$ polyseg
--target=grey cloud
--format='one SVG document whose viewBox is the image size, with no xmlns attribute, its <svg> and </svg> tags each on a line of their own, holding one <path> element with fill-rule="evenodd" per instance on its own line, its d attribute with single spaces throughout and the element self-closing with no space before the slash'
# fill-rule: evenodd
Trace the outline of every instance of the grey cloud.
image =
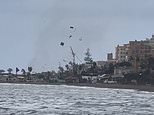
<svg viewBox="0 0 154 115">
<path fill-rule="evenodd" d="M 92 53 L 95 60 L 100 60 L 105 59 L 107 51 L 108 52 L 114 51 L 114 48 L 117 44 L 127 42 L 133 39 L 138 39 L 143 36 L 143 38 L 152 34 L 154 25 L 153 21 L 154 17 L 153 12 L 154 9 L 153 4 L 153 0 L 149 0 L 145 2 L 145 0 L 80 0 L 7 0 L 3 1 L 0 1 L 0 40 L 7 44 L 7 43 L 11 44 L 7 47 L 11 47 L 11 54 L 15 53 L 17 55 L 12 57 L 8 52 L 5 48 L 5 44 L 0 46 L 0 50 L 4 55 L 2 59 L 1 65 L 8 65 L 11 61 L 15 65 L 20 65 L 24 66 L 31 65 L 37 70 L 42 70 L 54 68 L 57 68 L 58 62 L 62 62 L 63 58 L 69 60 L 72 58 L 69 46 L 72 46 L 79 57 L 83 59 L 84 55 L 83 54 L 85 50 L 89 47 Z M 71 40 L 68 39 L 69 34 L 72 33 L 69 29 L 70 25 L 77 27 L 77 29 L 73 36 Z M 61 41 L 65 42 L 65 47 L 60 47 L 59 44 Z M 81 37 L 84 39 L 81 41 L 77 40 Z M 17 41 L 20 45 L 16 46 Z M 19 59 L 15 58 L 19 57 Z"/>
</svg>

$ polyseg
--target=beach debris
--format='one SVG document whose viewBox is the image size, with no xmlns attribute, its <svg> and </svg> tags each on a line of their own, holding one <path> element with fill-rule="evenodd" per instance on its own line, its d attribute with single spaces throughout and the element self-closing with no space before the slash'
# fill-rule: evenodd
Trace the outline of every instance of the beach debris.
<svg viewBox="0 0 154 115">
<path fill-rule="evenodd" d="M 60 45 L 63 46 L 64 46 L 64 42 L 61 42 Z"/>
</svg>

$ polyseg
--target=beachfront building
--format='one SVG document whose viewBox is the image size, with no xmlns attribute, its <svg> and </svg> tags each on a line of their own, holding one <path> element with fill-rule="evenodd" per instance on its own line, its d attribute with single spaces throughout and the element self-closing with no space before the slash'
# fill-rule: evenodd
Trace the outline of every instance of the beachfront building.
<svg viewBox="0 0 154 115">
<path fill-rule="evenodd" d="M 154 56 L 154 35 L 152 35 L 152 38 L 148 39 L 150 38 L 146 38 L 146 41 L 145 39 L 144 44 L 150 46 L 151 48 L 151 54 L 150 54 L 153 58 Z"/>
<path fill-rule="evenodd" d="M 134 68 L 136 72 L 137 72 L 140 67 L 142 62 L 144 62 L 144 61 L 149 59 L 150 57 L 154 57 L 154 35 L 151 36 L 153 37 L 149 39 L 147 38 L 146 40 L 136 41 L 138 40 L 133 41 L 129 41 L 129 42 L 130 43 L 126 44 L 120 46 L 119 44 L 116 48 L 115 58 L 117 61 L 117 63 L 122 62 L 128 62 L 128 61 L 132 63 L 132 65 Z"/>
<path fill-rule="evenodd" d="M 134 71 L 134 70 L 131 66 L 129 67 L 126 66 L 122 67 L 115 67 L 114 70 L 114 75 L 120 74 L 125 75 L 123 74 L 133 73 Z"/>
<path fill-rule="evenodd" d="M 100 68 L 103 67 L 107 64 L 107 61 L 96 61 L 97 68 L 98 67 Z"/>
<path fill-rule="evenodd" d="M 148 59 L 150 57 L 154 57 L 154 35 L 152 35 L 152 38 L 148 39 L 150 38 L 146 38 L 146 40 L 136 41 L 138 40 L 133 41 L 129 41 L 128 56 L 128 58 L 139 58 L 141 60 Z"/>
<path fill-rule="evenodd" d="M 146 44 L 145 45 L 145 41 L 140 41 L 134 40 L 136 41 L 130 41 L 129 43 L 128 58 L 133 60 L 137 59 L 135 60 L 144 60 L 151 56 L 151 46 L 150 46 Z"/>
<path fill-rule="evenodd" d="M 99 76 L 89 75 L 85 76 L 87 75 L 83 76 L 82 77 L 83 81 L 85 81 L 87 83 L 97 83 L 98 77 Z"/>
<path fill-rule="evenodd" d="M 113 54 L 112 53 L 108 53 L 107 56 L 107 61 L 113 60 Z"/>
<path fill-rule="evenodd" d="M 112 64 L 114 65 L 116 63 L 116 59 L 113 58 L 113 53 L 108 53 L 107 55 L 107 59 L 106 63 L 107 65 Z"/>
<path fill-rule="evenodd" d="M 98 68 L 107 67 L 108 68 L 110 64 L 114 64 L 112 65 L 116 64 L 116 60 L 114 59 L 110 60 L 104 61 L 96 61 L 96 65 Z"/>
<path fill-rule="evenodd" d="M 151 56 L 154 56 L 154 38 L 150 38 L 152 39 L 147 39 L 143 41 L 136 41 L 138 40 L 133 41 L 129 41 L 129 43 L 127 44 L 125 44 L 121 46 L 118 45 L 116 48 L 116 52 L 115 57 L 116 55 L 116 60 L 119 62 L 132 60 L 135 59 L 133 60 L 137 59 L 142 60 L 146 59 Z"/>
<path fill-rule="evenodd" d="M 116 48 L 115 58 L 117 61 L 118 62 L 128 61 L 128 56 L 129 44 L 125 44 L 120 46 L 119 44 Z"/>
<path fill-rule="evenodd" d="M 133 66 L 135 70 L 135 72 L 141 71 L 140 69 L 139 71 L 142 62 L 145 60 L 147 60 L 151 55 L 151 48 L 148 44 L 147 46 L 144 41 L 140 41 L 134 40 L 136 41 L 130 41 L 129 43 L 130 45 L 128 55 L 129 59 L 132 63 Z"/>
</svg>

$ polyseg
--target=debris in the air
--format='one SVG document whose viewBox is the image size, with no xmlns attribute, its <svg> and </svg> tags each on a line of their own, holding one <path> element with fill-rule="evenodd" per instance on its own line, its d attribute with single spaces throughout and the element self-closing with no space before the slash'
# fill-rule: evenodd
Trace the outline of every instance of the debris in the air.
<svg viewBox="0 0 154 115">
<path fill-rule="evenodd" d="M 61 42 L 60 45 L 63 46 L 64 46 L 64 42 Z"/>
<path fill-rule="evenodd" d="M 71 35 L 68 37 L 71 38 L 73 36 Z"/>
<path fill-rule="evenodd" d="M 79 41 L 82 41 L 82 38 L 79 38 Z"/>
<path fill-rule="evenodd" d="M 74 29 L 74 27 L 72 26 L 69 27 L 72 29 Z"/>
<path fill-rule="evenodd" d="M 75 33 L 76 29 L 76 28 L 72 26 L 70 26 L 70 30 L 71 28 Z"/>
</svg>

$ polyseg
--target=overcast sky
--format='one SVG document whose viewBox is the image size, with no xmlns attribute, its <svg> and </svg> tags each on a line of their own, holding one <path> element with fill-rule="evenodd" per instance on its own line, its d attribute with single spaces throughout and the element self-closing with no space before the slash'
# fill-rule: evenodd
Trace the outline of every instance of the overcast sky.
<svg viewBox="0 0 154 115">
<path fill-rule="evenodd" d="M 54 69 L 58 67 L 59 62 L 64 65 L 63 59 L 69 61 L 72 59 L 71 55 L 70 46 L 72 46 L 75 52 L 80 59 L 83 60 L 86 49 L 90 48 L 91 53 L 94 60 L 106 60 L 106 54 L 110 52 L 114 53 L 116 45 L 127 43 L 131 40 L 139 40 L 151 37 L 152 34 L 154 34 L 154 6 L 153 8 L 154 0 L 0 0 L 0 50 L 1 54 L 0 61 L 0 69 L 6 69 L 10 67 L 14 69 L 16 67 L 23 68 L 27 69 L 27 66 L 32 66 L 34 69 L 34 71 L 41 71 Z M 61 41 L 65 43 L 63 47 L 59 45 Z M 73 26 L 77 29 L 73 30 L 68 27 Z M 69 34 L 73 35 L 71 39 L 69 39 Z M 78 40 L 82 38 L 82 41 Z"/>
</svg>

